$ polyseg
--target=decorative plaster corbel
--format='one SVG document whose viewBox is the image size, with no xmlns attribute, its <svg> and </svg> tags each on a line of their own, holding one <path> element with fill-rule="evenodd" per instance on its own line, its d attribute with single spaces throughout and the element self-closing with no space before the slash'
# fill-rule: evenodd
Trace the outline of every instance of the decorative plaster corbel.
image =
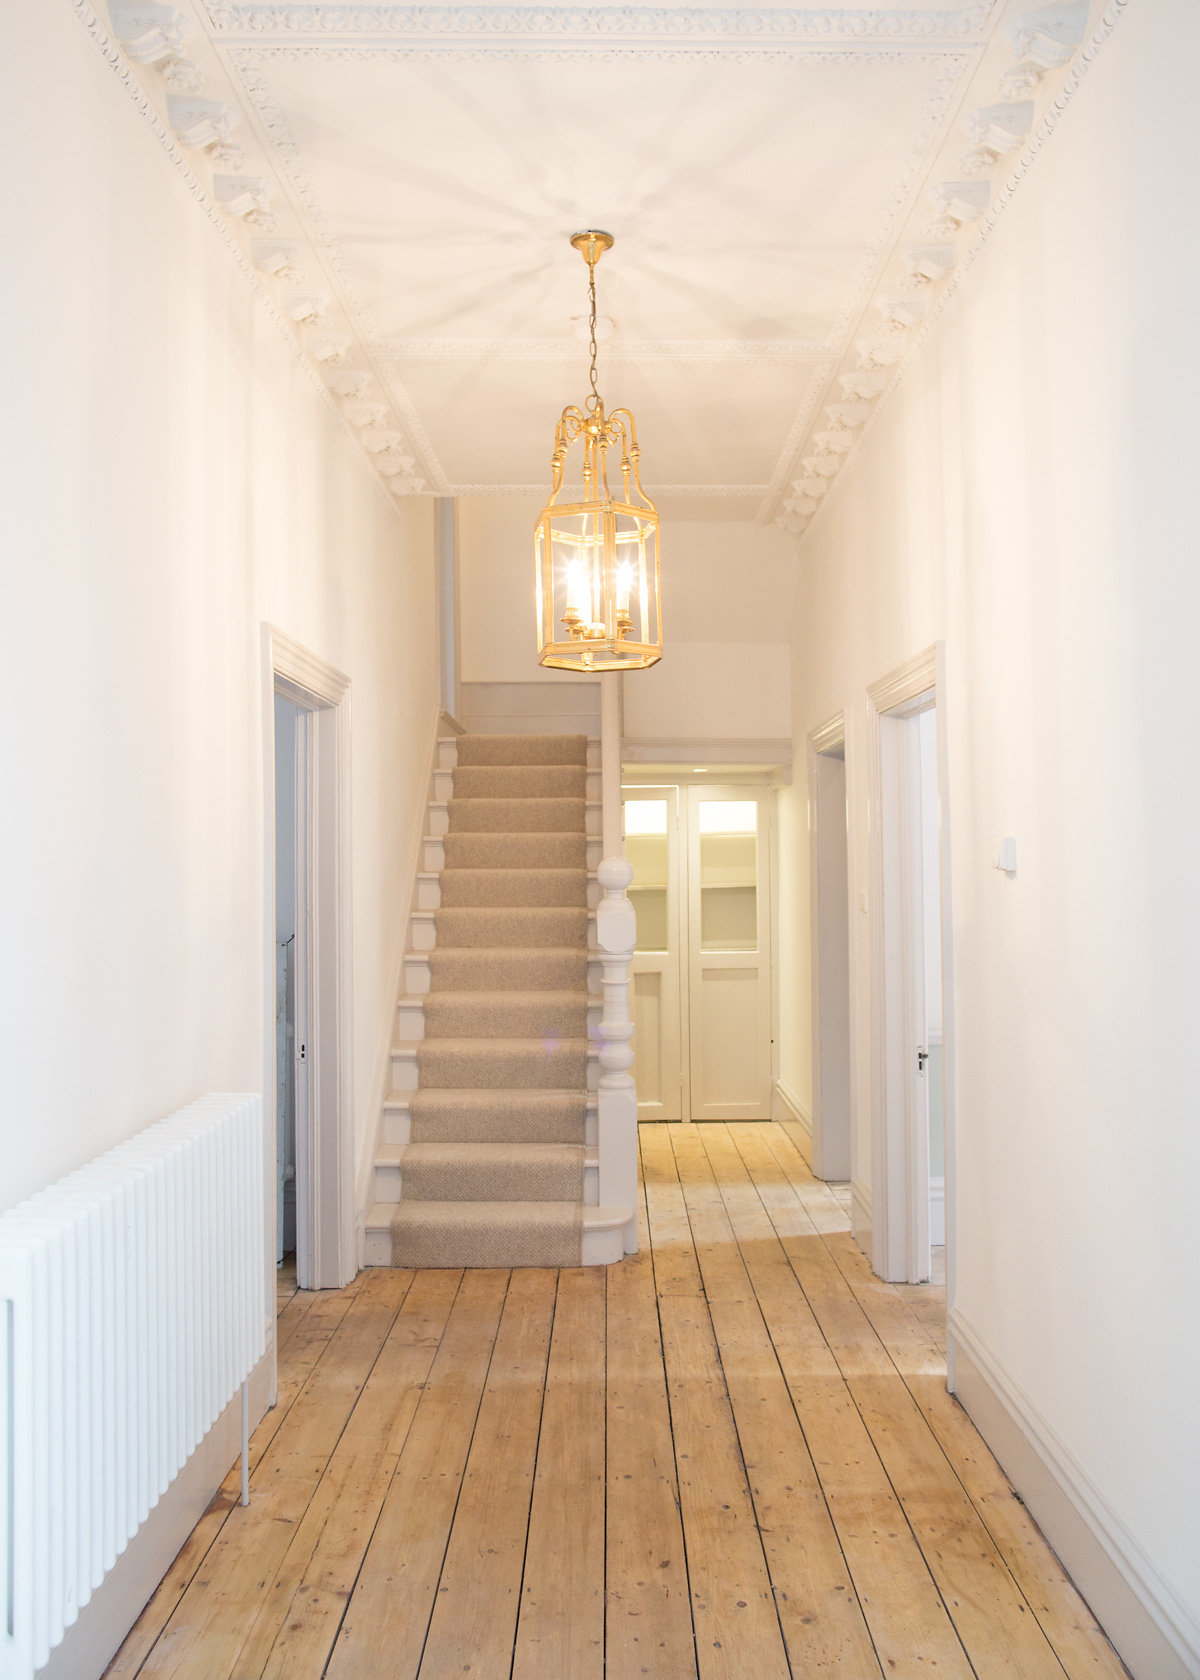
<svg viewBox="0 0 1200 1680">
<path fill-rule="evenodd" d="M 966 117 L 965 126 L 972 141 L 978 146 L 985 146 L 995 153 L 1003 155 L 1016 150 L 1028 135 L 1033 125 L 1034 107 L 1030 100 L 1013 104 L 998 104 L 979 108 Z"/>
<path fill-rule="evenodd" d="M 1083 40 L 1087 25 L 1089 9 L 1088 0 L 1067 0 L 1067 3 L 1048 5 L 1020 16 L 1009 26 L 1009 35 L 1015 57 L 1031 59 L 1045 70 L 1061 69 L 1066 66 Z"/>
<path fill-rule="evenodd" d="M 321 317 L 328 306 L 329 299 L 325 295 L 315 294 L 293 294 L 284 298 L 283 307 L 292 320 L 298 323 L 311 324 Z"/>
<path fill-rule="evenodd" d="M 876 368 L 857 370 L 841 374 L 838 381 L 848 396 L 872 400 L 882 392 L 887 376 L 883 369 Z"/>
<path fill-rule="evenodd" d="M 810 475 L 793 480 L 792 487 L 800 496 L 817 500 L 826 493 L 829 483 L 828 479 L 815 475 Z"/>
<path fill-rule="evenodd" d="M 367 370 L 348 368 L 330 371 L 327 377 L 328 386 L 337 395 L 344 398 L 363 398 L 372 386 L 372 376 Z"/>
<path fill-rule="evenodd" d="M 865 422 L 871 411 L 869 403 L 861 400 L 826 405 L 825 411 L 837 425 L 853 428 L 860 426 Z"/>
<path fill-rule="evenodd" d="M 840 467 L 842 461 L 838 455 L 826 451 L 822 451 L 814 455 L 803 457 L 803 465 L 813 474 L 823 477 L 831 477 L 836 474 Z"/>
<path fill-rule="evenodd" d="M 403 453 L 398 449 L 393 448 L 382 452 L 376 458 L 376 463 L 382 472 L 402 477 L 412 477 L 415 471 L 416 462 L 414 457 Z"/>
<path fill-rule="evenodd" d="M 811 517 L 817 510 L 819 503 L 818 499 L 808 496 L 787 498 L 782 505 L 788 513 L 805 518 Z"/>
<path fill-rule="evenodd" d="M 193 25 L 185 14 L 168 5 L 157 4 L 152 0 L 110 0 L 109 13 L 115 36 L 127 58 L 139 63 L 154 64 L 183 52 Z"/>
<path fill-rule="evenodd" d="M 351 398 L 343 402 L 343 411 L 351 424 L 356 427 L 363 427 L 375 425 L 382 421 L 387 411 L 387 405 L 383 402 L 366 400 L 359 398 Z"/>
<path fill-rule="evenodd" d="M 251 243 L 251 257 L 257 269 L 290 286 L 298 286 L 303 283 L 304 271 L 298 260 L 299 248 L 296 242 L 256 239 Z"/>
<path fill-rule="evenodd" d="M 944 181 L 934 186 L 929 193 L 929 198 L 939 210 L 959 223 L 968 223 L 980 218 L 989 205 L 991 196 L 991 183 L 986 179 L 971 181 Z"/>
<path fill-rule="evenodd" d="M 374 426 L 362 429 L 358 434 L 359 440 L 366 449 L 375 455 L 399 448 L 403 441 L 401 434 L 392 429 Z"/>
<path fill-rule="evenodd" d="M 954 268 L 957 254 L 953 245 L 941 244 L 909 246 L 902 254 L 906 277 L 916 278 L 923 283 L 941 280 Z"/>
<path fill-rule="evenodd" d="M 855 346 L 859 359 L 859 366 L 865 368 L 890 366 L 900 361 L 905 353 L 906 345 L 903 335 L 892 335 L 857 340 Z"/>
<path fill-rule="evenodd" d="M 425 487 L 425 480 L 419 476 L 402 475 L 389 478 L 388 487 L 395 495 L 409 495 L 421 492 Z"/>
<path fill-rule="evenodd" d="M 306 337 L 305 348 L 315 362 L 337 366 L 345 362 L 351 345 L 351 339 L 347 336 L 322 333 Z"/>
<path fill-rule="evenodd" d="M 915 325 L 927 312 L 928 302 L 921 294 L 907 294 L 885 294 L 875 300 L 876 306 L 886 321 L 895 323 L 897 329 L 901 331 Z"/>
<path fill-rule="evenodd" d="M 268 213 L 271 190 L 271 183 L 258 177 L 221 175 L 214 175 L 213 180 L 213 192 L 217 201 L 228 214 L 248 219 Z"/>
<path fill-rule="evenodd" d="M 196 149 L 212 147 L 228 139 L 241 118 L 233 108 L 220 101 L 170 94 L 167 99 L 168 121 L 182 145 Z"/>
<path fill-rule="evenodd" d="M 965 153 L 958 161 L 957 167 L 961 173 L 970 176 L 984 175 L 989 173 L 996 161 L 996 154 L 985 146 L 979 146 Z"/>
<path fill-rule="evenodd" d="M 832 429 L 816 433 L 815 440 L 820 449 L 838 454 L 845 454 L 854 444 L 854 432 L 845 426 L 837 426 Z"/>
</svg>

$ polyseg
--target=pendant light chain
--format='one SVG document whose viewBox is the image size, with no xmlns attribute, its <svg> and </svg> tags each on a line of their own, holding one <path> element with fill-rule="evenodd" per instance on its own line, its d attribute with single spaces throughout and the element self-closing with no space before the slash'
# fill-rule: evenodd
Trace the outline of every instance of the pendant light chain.
<svg viewBox="0 0 1200 1680">
<path fill-rule="evenodd" d="M 592 412 L 602 406 L 597 384 L 597 348 L 596 329 L 597 317 L 595 271 L 595 262 L 589 262 L 589 291 L 590 369 L 591 396 L 588 400 L 588 409 Z"/>
</svg>

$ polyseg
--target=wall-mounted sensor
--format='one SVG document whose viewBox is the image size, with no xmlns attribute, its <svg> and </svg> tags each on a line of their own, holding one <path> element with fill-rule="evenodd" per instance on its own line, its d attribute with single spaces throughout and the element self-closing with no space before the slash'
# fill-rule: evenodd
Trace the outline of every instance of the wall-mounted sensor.
<svg viewBox="0 0 1200 1680">
<path fill-rule="evenodd" d="M 996 841 L 993 859 L 994 867 L 1008 874 L 1015 874 L 1017 868 L 1016 851 L 1016 837 L 1009 836 Z"/>
</svg>

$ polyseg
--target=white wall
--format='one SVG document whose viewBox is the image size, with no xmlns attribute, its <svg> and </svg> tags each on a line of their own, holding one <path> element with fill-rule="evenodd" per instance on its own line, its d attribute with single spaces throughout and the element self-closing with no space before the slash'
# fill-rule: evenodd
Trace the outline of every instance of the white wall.
<svg viewBox="0 0 1200 1680">
<path fill-rule="evenodd" d="M 662 524 L 663 660 L 645 673 L 629 673 L 624 684 L 624 728 L 627 739 L 784 738 L 790 733 L 790 620 L 796 573 L 794 546 L 778 532 L 735 521 L 706 524 L 664 519 Z M 467 684 L 587 681 L 537 666 L 532 534 L 544 497 L 464 498 L 458 506 L 463 679 Z"/>
<path fill-rule="evenodd" d="M 0 1206 L 6 1206 L 207 1090 L 262 1089 L 264 996 L 264 787 L 260 625 L 267 619 L 351 677 L 353 722 L 354 1078 L 359 1160 L 371 1149 L 437 702 L 430 503 L 391 507 L 145 124 L 64 4 L 15 8 L 8 23 L 0 156 L 9 250 L 0 277 L 7 334 L 0 500 L 5 526 L 3 755 L 6 815 L 0 831 L 4 962 L 0 988 L 5 1094 Z"/>
<path fill-rule="evenodd" d="M 1194 1200 L 1200 1177 L 1200 940 L 1197 630 L 1200 576 L 1195 557 L 1197 223 L 1189 211 L 1200 128 L 1193 73 L 1200 50 L 1200 8 L 1186 0 L 1133 5 L 963 284 L 963 290 L 848 470 L 803 551 L 794 662 L 797 739 L 844 705 L 848 716 L 853 902 L 867 885 L 866 685 L 944 636 L 956 959 L 958 1226 L 956 1310 L 980 1346 L 1064 1452 L 1183 1620 L 1200 1626 L 1196 1396 L 1200 1388 Z M 859 1173 L 866 1175 L 869 1138 L 868 917 L 854 913 Z M 785 975 L 783 1019 L 798 1028 L 782 1062 L 802 1096 L 810 1089 L 802 975 Z M 802 788 L 786 821 L 794 875 L 784 897 L 799 941 L 807 907 Z M 1019 869 L 1012 880 L 992 868 L 993 840 L 1015 834 Z"/>
</svg>

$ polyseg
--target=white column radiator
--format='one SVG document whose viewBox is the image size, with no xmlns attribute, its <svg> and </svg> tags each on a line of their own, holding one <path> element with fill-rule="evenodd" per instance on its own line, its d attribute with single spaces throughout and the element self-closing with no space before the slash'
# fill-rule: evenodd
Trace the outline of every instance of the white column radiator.
<svg viewBox="0 0 1200 1680">
<path fill-rule="evenodd" d="M 186 1461 L 265 1352 L 267 1319 L 262 1100 L 256 1095 L 212 1095 L 191 1104 L 0 1216 L 0 1678 L 31 1680 Z"/>
</svg>

